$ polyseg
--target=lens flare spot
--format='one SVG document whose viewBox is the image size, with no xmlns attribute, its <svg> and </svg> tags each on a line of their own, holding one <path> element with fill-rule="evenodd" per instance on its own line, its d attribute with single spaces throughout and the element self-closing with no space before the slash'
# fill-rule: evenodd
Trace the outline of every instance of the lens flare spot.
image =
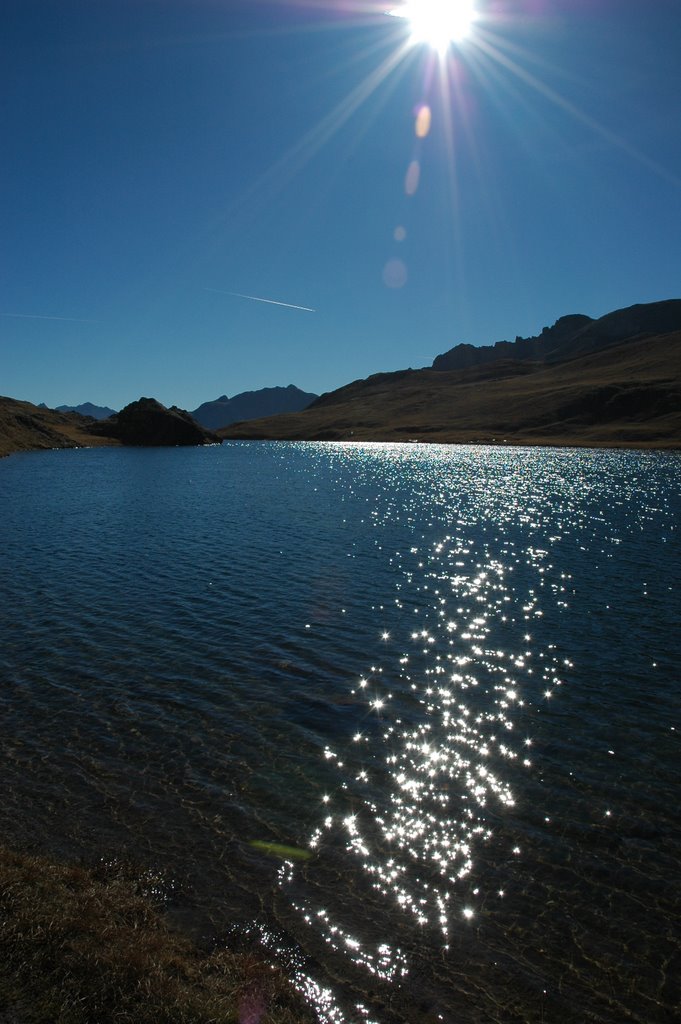
<svg viewBox="0 0 681 1024">
<path fill-rule="evenodd" d="M 395 258 L 388 261 L 385 266 L 383 272 L 383 281 L 386 286 L 393 289 L 400 289 L 406 284 L 407 278 L 407 268 L 403 261 Z"/>
<path fill-rule="evenodd" d="M 419 186 L 420 174 L 420 164 L 418 160 L 412 160 L 408 167 L 405 179 L 405 193 L 410 196 L 415 194 Z"/>
<path fill-rule="evenodd" d="M 427 137 L 430 131 L 431 123 L 431 111 L 429 105 L 423 104 L 418 110 L 415 121 L 415 133 L 418 139 Z"/>
</svg>

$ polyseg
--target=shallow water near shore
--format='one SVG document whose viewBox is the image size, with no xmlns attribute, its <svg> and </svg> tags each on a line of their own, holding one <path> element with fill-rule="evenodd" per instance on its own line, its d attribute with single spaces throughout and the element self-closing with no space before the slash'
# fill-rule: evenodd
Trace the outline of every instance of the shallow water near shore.
<svg viewBox="0 0 681 1024">
<path fill-rule="evenodd" d="M 681 879 L 678 527 L 681 459 L 677 454 L 462 446 L 316 443 L 233 443 L 213 448 L 84 450 L 25 454 L 0 462 L 0 738 L 0 821 L 5 841 L 65 858 L 127 858 L 164 879 L 169 911 L 181 926 L 201 938 L 262 943 L 308 990 L 323 1020 L 392 1022 L 672 1022 L 679 1004 Z"/>
</svg>

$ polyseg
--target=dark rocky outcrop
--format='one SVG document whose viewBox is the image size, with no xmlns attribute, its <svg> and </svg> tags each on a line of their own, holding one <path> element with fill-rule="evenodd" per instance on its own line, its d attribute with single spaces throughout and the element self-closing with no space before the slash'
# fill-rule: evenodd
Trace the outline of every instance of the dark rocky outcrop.
<svg viewBox="0 0 681 1024">
<path fill-rule="evenodd" d="M 221 443 L 221 439 L 197 423 L 189 413 L 174 406 L 168 409 L 154 399 L 143 397 L 127 406 L 117 414 L 92 426 L 91 432 L 118 440 L 124 445 L 139 446 L 185 446 Z"/>
<path fill-rule="evenodd" d="M 292 385 L 285 387 L 273 387 L 240 393 L 230 399 L 226 394 L 213 401 L 204 403 L 190 413 L 199 424 L 210 429 L 217 429 L 238 421 L 285 413 L 302 411 L 319 396 L 313 393 L 307 393 Z"/>
</svg>

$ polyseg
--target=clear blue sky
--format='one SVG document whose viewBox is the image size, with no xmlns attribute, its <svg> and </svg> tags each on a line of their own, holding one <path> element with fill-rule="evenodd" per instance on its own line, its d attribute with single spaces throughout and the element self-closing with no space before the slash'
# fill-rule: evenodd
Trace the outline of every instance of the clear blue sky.
<svg viewBox="0 0 681 1024">
<path fill-rule="evenodd" d="M 617 307 L 681 295 L 681 2 L 666 0 L 480 0 L 474 33 L 451 49 L 444 63 L 425 45 L 406 48 L 407 22 L 380 13 L 393 4 L 356 0 L 3 0 L 0 16 L 1 150 L 0 394 L 50 405 L 90 401 L 118 408 L 144 394 L 188 409 L 225 393 L 291 383 L 319 393 L 375 372 L 428 365 L 435 355 L 462 341 L 478 344 L 535 333 L 567 312 L 599 316 Z M 415 135 L 415 111 L 425 102 L 431 109 L 430 132 L 420 139 Z M 253 301 L 229 291 L 307 307 L 315 312 Z"/>
</svg>

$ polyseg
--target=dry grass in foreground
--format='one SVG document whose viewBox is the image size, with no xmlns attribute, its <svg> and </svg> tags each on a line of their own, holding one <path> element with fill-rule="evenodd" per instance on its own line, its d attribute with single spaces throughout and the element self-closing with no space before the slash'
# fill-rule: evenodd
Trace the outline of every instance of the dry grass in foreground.
<svg viewBox="0 0 681 1024">
<path fill-rule="evenodd" d="M 203 954 L 187 939 L 173 932 L 135 879 L 124 871 L 107 868 L 91 870 L 54 864 L 42 858 L 21 855 L 0 846 L 0 1020 L 5 1024 L 151 1024 L 219 1024 L 257 1019 L 260 1024 L 309 1024 L 316 1018 L 283 975 L 254 955 L 224 951 Z"/>
</svg>

